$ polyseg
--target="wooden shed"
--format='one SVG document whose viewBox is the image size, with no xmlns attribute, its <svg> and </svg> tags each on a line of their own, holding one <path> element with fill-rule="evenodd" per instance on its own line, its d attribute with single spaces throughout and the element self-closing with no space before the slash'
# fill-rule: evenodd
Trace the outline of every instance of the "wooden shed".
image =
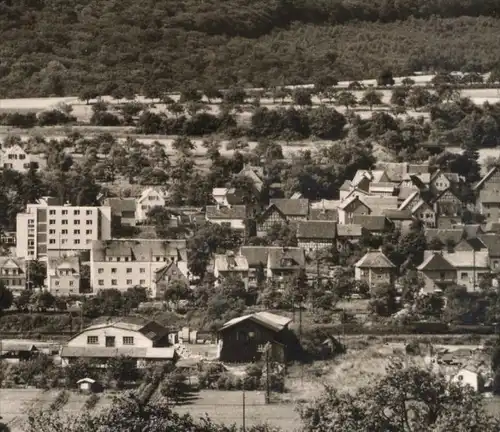
<svg viewBox="0 0 500 432">
<path fill-rule="evenodd" d="M 102 391 L 103 389 L 102 385 L 100 384 L 95 380 L 91 378 L 85 377 L 87 378 L 80 379 L 77 383 L 79 390 L 86 393 L 97 393 Z"/>
</svg>

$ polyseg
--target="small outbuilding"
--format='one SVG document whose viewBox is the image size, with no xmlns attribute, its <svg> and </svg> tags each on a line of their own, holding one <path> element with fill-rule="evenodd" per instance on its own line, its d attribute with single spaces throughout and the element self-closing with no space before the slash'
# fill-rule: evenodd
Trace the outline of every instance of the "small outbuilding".
<svg viewBox="0 0 500 432">
<path fill-rule="evenodd" d="M 77 381 L 77 384 L 80 391 L 88 393 L 97 393 L 102 391 L 103 389 L 102 385 L 100 384 L 95 380 L 91 378 L 86 377 Z"/>
</svg>

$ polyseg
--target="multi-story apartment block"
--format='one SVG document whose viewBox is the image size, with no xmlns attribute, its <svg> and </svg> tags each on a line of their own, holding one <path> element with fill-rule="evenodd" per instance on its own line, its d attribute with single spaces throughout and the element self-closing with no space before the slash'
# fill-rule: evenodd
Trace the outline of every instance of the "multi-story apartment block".
<svg viewBox="0 0 500 432">
<path fill-rule="evenodd" d="M 96 207 L 88 207 L 63 205 L 54 205 L 51 200 L 42 200 L 36 204 L 28 204 L 25 212 L 17 215 L 16 244 L 17 256 L 29 259 L 45 259 L 50 256 L 74 255 L 83 251 L 91 250 L 93 240 L 106 240 L 111 238 L 111 210 L 110 206 Z"/>
<path fill-rule="evenodd" d="M 3 169 L 11 169 L 15 171 L 22 172 L 27 172 L 32 164 L 36 168 L 44 168 L 46 165 L 46 160 L 43 156 L 28 153 L 18 145 L 13 145 L 15 146 L 8 147 L 0 151 L 0 164 Z"/>
<path fill-rule="evenodd" d="M 157 283 L 161 280 L 157 276 L 163 272 L 171 263 L 175 263 L 184 276 L 188 277 L 186 244 L 186 240 L 168 240 L 135 239 L 127 240 L 93 241 L 90 257 L 91 285 L 94 292 L 99 290 L 112 288 L 121 290 L 125 290 L 131 287 L 140 286 L 150 289 L 151 297 L 157 297 Z"/>
</svg>

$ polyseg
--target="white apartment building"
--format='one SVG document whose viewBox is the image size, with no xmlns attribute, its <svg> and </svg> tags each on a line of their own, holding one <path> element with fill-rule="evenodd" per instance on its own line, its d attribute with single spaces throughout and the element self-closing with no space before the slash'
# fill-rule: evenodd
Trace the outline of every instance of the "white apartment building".
<svg viewBox="0 0 500 432">
<path fill-rule="evenodd" d="M 149 289 L 151 297 L 157 297 L 157 285 L 163 281 L 163 272 L 174 262 L 184 277 L 189 277 L 187 262 L 186 240 L 119 239 L 114 239 L 110 241 L 93 241 L 90 257 L 91 284 L 93 292 L 109 288 L 123 290 L 136 286 L 141 286 Z"/>
<path fill-rule="evenodd" d="M 36 204 L 27 204 L 26 212 L 17 214 L 16 239 L 16 255 L 28 259 L 39 259 L 46 260 L 47 257 L 75 255 L 83 251 L 90 251 L 93 240 L 106 240 L 111 238 L 111 208 L 107 206 L 97 207 L 85 206 L 54 205 L 52 200 L 45 199 Z"/>
<path fill-rule="evenodd" d="M 0 166 L 4 169 L 11 169 L 20 172 L 27 172 L 33 163 L 36 168 L 43 169 L 46 165 L 46 158 L 42 155 L 37 155 L 28 153 L 18 145 L 16 145 L 2 149 L 0 152 Z"/>
</svg>

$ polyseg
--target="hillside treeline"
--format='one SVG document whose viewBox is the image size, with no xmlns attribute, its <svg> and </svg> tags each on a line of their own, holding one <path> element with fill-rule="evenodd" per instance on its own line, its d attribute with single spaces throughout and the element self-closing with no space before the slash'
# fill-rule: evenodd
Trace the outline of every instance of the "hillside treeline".
<svg viewBox="0 0 500 432">
<path fill-rule="evenodd" d="M 463 70 L 488 71 L 497 65 L 497 48 L 500 42 L 500 2 L 493 0 L 476 1 L 470 0 L 351 0 L 285 0 L 259 1 L 229 0 L 218 2 L 214 0 L 196 1 L 148 0 L 141 2 L 129 0 L 0 0 L 0 96 L 41 96 L 75 94 L 84 89 L 100 87 L 100 92 L 145 93 L 176 90 L 188 84 L 221 86 L 297 84 L 311 82 L 325 74 L 333 75 L 339 79 L 358 79 L 375 76 L 384 68 L 390 67 L 395 74 L 407 74 L 417 70 Z"/>
</svg>

